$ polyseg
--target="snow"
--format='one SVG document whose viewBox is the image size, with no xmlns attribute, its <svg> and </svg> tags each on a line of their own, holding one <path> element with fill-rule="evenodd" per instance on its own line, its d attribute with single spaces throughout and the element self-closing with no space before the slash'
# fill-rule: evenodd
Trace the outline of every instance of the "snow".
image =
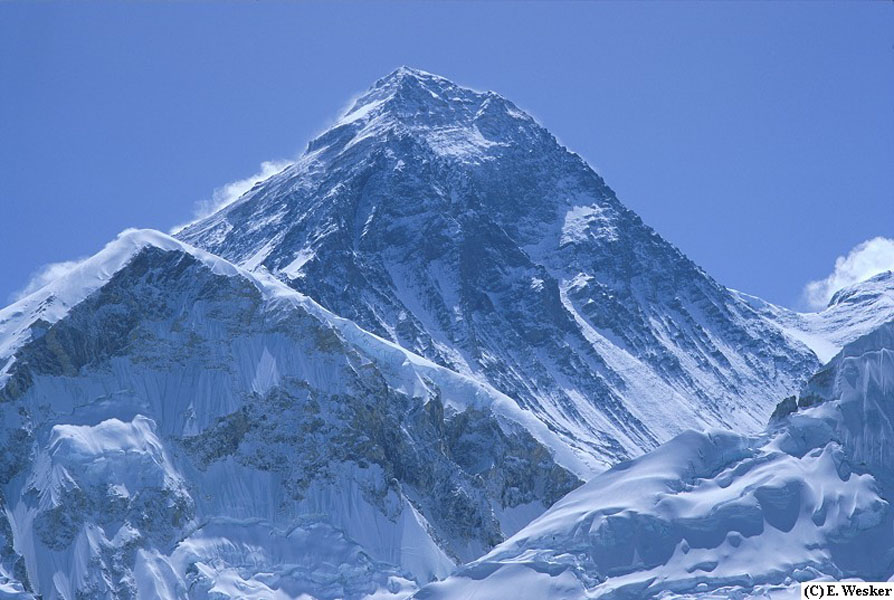
<svg viewBox="0 0 894 600">
<path fill-rule="evenodd" d="M 314 258 L 315 254 L 312 249 L 306 248 L 299 251 L 295 256 L 294 260 L 284 267 L 278 270 L 279 273 L 291 279 L 293 279 L 300 276 L 301 269 L 306 263 Z"/>
<path fill-rule="evenodd" d="M 445 128 L 429 134 L 428 141 L 430 146 L 438 155 L 463 159 L 461 158 L 485 154 L 489 148 L 500 145 L 485 138 L 476 126 L 467 128 Z"/>
<path fill-rule="evenodd" d="M 259 360 L 252 386 L 253 391 L 261 396 L 265 395 L 279 383 L 280 378 L 275 359 L 266 347 L 265 347 L 260 360 Z"/>
<path fill-rule="evenodd" d="M 239 316 L 245 300 L 222 291 L 246 283 L 262 302 L 260 313 L 285 323 L 309 319 L 336 332 L 346 346 L 337 347 L 335 359 L 356 355 L 374 361 L 389 387 L 425 403 L 436 394 L 450 411 L 483 410 L 491 412 L 506 431 L 527 430 L 574 473 L 591 473 L 599 467 L 587 456 L 579 456 L 539 420 L 493 388 L 438 365 L 334 315 L 262 270 L 253 273 L 155 231 L 128 231 L 79 269 L 35 294 L 42 299 L 53 293 L 64 300 L 66 309 L 53 314 L 57 323 L 111 282 L 145 249 L 192 257 L 219 282 L 166 291 L 179 310 L 190 314 L 190 344 L 207 337 L 209 341 L 156 371 L 140 352 L 154 353 L 155 344 L 174 342 L 183 326 L 148 318 L 142 325 L 152 343 L 132 345 L 128 354 L 70 376 L 39 376 L 25 395 L 25 405 L 52 400 L 40 409 L 52 424 L 27 477 L 4 489 L 9 498 L 20 498 L 11 513 L 17 547 L 35 584 L 49 600 L 67 597 L 72 589 L 100 589 L 105 576 L 89 562 L 126 551 L 131 543 L 140 546 L 128 575 L 140 592 L 178 599 L 192 573 L 202 581 L 195 587 L 208 594 L 230 593 L 237 597 L 329 597 L 342 597 L 347 585 L 356 585 L 351 597 L 404 598 L 421 582 L 446 577 L 456 564 L 440 545 L 426 516 L 406 495 L 387 492 L 384 508 L 370 499 L 368 491 L 382 486 L 386 476 L 379 470 L 346 465 L 328 480 L 315 480 L 296 504 L 282 495 L 283 479 L 225 459 L 199 470 L 170 447 L 171 441 L 201 433 L 245 405 L 247 393 L 261 398 L 290 381 L 301 381 L 317 389 L 343 393 L 326 357 L 297 349 L 294 334 L 278 329 L 261 334 L 249 330 Z M 173 554 L 145 541 L 159 535 L 176 535 L 177 529 L 156 520 L 140 530 L 100 515 L 145 502 L 146 494 L 160 494 L 166 511 L 182 505 L 192 525 Z M 75 525 L 71 545 L 53 550 L 34 524 L 62 510 Z M 289 555 L 273 553 L 269 544 L 231 552 L 240 542 L 239 526 L 252 540 L 281 536 L 288 552 L 309 552 L 298 571 Z M 344 555 L 326 558 L 306 544 L 306 536 L 322 529 L 344 538 Z M 533 505 L 505 511 L 501 521 L 514 530 L 535 514 Z M 244 525 L 227 524 L 227 534 L 215 533 L 213 543 L 206 541 L 207 524 L 220 518 L 235 519 Z M 83 513 L 71 499 L 81 489 L 91 498 Z M 219 289 L 224 294 L 209 306 L 205 289 Z M 279 533 L 298 517 L 306 521 L 291 533 Z M 465 550 L 474 556 L 487 548 L 473 543 Z M 28 500 L 27 489 L 39 490 L 37 505 Z M 301 591 L 308 581 L 317 581 L 314 591 Z M 31 307 L 31 296 L 15 307 Z M 21 310 L 18 319 L 35 318 Z"/>
<path fill-rule="evenodd" d="M 328 317 L 347 341 L 361 348 L 384 365 L 401 365 L 390 372 L 404 382 L 398 389 L 412 395 L 424 397 L 428 388 L 426 381 L 431 381 L 442 391 L 444 403 L 460 412 L 470 409 L 488 408 L 507 421 L 520 424 L 538 440 L 553 452 L 557 463 L 575 474 L 585 476 L 602 470 L 603 465 L 593 457 L 568 444 L 532 413 L 518 406 L 516 402 L 492 386 L 477 380 L 465 377 L 415 354 L 392 342 L 363 330 L 351 321 L 333 315 L 309 299 L 296 293 L 276 281 L 280 293 L 302 303 L 309 310 L 319 315 Z"/>
<path fill-rule="evenodd" d="M 83 261 L 62 276 L 24 298 L 0 310 L 0 361 L 7 360 L 30 338 L 29 328 L 39 319 L 51 324 L 63 318 L 71 308 L 82 301 L 104 284 L 142 249 L 151 246 L 166 250 L 186 251 L 183 243 L 158 231 L 146 229 L 128 229 L 120 234 L 97 254 Z M 210 267 L 213 272 L 224 275 L 235 275 L 240 269 L 224 260 L 200 249 L 191 249 L 191 253 Z M 0 374 L 0 386 L 6 380 Z"/>
<path fill-rule="evenodd" d="M 489 149 L 507 144 L 486 138 L 475 124 L 497 102 L 506 101 L 491 92 L 482 93 L 462 88 L 446 79 L 420 70 L 401 67 L 375 84 L 372 88 L 358 98 L 347 112 L 339 118 L 329 131 L 345 130 L 348 137 L 340 151 L 344 152 L 370 141 L 396 133 L 410 131 L 424 139 L 430 149 L 438 155 L 460 161 L 476 162 L 487 159 Z M 502 109 L 510 119 L 529 123 L 530 117 L 510 105 Z M 417 118 L 424 114 L 428 118 L 422 123 L 417 123 Z M 427 114 L 433 107 L 436 112 Z M 424 103 L 425 109 L 419 110 Z"/>
<path fill-rule="evenodd" d="M 46 450 L 37 455 L 30 478 L 18 485 L 36 495 L 36 503 L 23 494 L 12 507 L 10 522 L 14 530 L 16 550 L 23 555 L 33 583 L 49 599 L 74 597 L 74 592 L 87 589 L 98 575 L 90 567 L 90 561 L 108 547 L 126 546 L 142 535 L 125 524 L 115 529 L 114 518 L 108 513 L 110 505 L 120 507 L 134 501 L 138 503 L 147 497 L 184 497 L 183 482 L 164 449 L 152 420 L 138 414 L 131 422 L 109 419 L 92 426 L 58 424 L 51 429 Z M 90 518 L 107 523 L 105 527 L 89 523 L 76 534 L 71 554 L 45 547 L 47 517 L 60 511 L 71 510 L 73 519 Z M 91 515 L 89 511 L 98 509 L 94 502 L 101 502 L 99 513 Z M 99 500 L 106 490 L 106 500 Z"/>
<path fill-rule="evenodd" d="M 618 233 L 611 221 L 606 208 L 592 205 L 590 206 L 573 206 L 565 215 L 560 240 L 560 245 L 585 242 L 589 236 L 604 238 L 609 241 L 617 239 Z"/>
<path fill-rule="evenodd" d="M 568 297 L 568 290 L 581 285 L 582 279 L 576 278 L 572 281 L 563 283 L 560 289 L 563 304 L 578 324 L 589 342 L 598 350 L 609 366 L 623 377 L 627 387 L 627 393 L 638 401 L 630 407 L 635 415 L 646 422 L 655 423 L 658 434 L 667 439 L 687 429 L 695 428 L 704 429 L 722 425 L 704 411 L 694 411 L 690 400 L 671 386 L 640 360 L 598 332 L 578 311 Z"/>
<path fill-rule="evenodd" d="M 847 344 L 872 331 L 894 318 L 894 272 L 885 272 L 837 292 L 828 306 L 819 312 L 798 313 L 743 293 L 733 291 L 741 298 L 776 325 L 790 338 L 805 345 L 815 353 L 822 363 L 827 363 Z"/>
<path fill-rule="evenodd" d="M 270 254 L 272 252 L 276 245 L 277 240 L 271 240 L 270 242 L 243 262 L 242 267 L 249 271 L 257 269 Z"/>
<path fill-rule="evenodd" d="M 338 120 L 338 125 L 347 125 L 357 121 L 365 119 L 383 107 L 385 100 L 383 99 L 356 106 L 346 113 L 343 117 Z"/>
<path fill-rule="evenodd" d="M 405 598 L 416 589 L 414 583 L 395 573 L 375 572 L 377 565 L 364 556 L 360 548 L 335 530 L 320 523 L 309 523 L 282 530 L 263 521 L 246 521 L 218 519 L 205 524 L 177 546 L 170 560 L 173 571 L 182 573 L 193 567 L 198 574 L 193 585 L 203 597 L 238 598 L 248 600 L 291 600 L 298 598 L 336 599 L 349 595 L 355 597 L 399 599 Z"/>
<path fill-rule="evenodd" d="M 531 117 L 497 94 L 471 90 L 417 69 L 401 68 L 381 79 L 359 97 L 341 119 L 309 143 L 307 152 L 293 167 L 260 185 L 236 205 L 184 230 L 178 236 L 260 274 L 264 269 L 332 311 L 436 364 L 496 390 L 541 422 L 524 426 L 557 452 L 563 465 L 587 478 L 615 462 L 645 452 L 689 427 L 720 427 L 759 432 L 779 400 L 794 393 L 819 363 L 811 351 L 713 280 L 629 211 L 580 157 L 571 153 Z M 410 378 L 403 389 L 425 394 L 425 386 Z M 229 233 L 222 239 L 216 233 L 225 225 Z M 450 406 L 469 406 L 451 398 Z M 286 211 L 292 218 L 272 219 Z"/>
<path fill-rule="evenodd" d="M 798 581 L 825 579 L 887 580 L 892 574 L 889 549 L 894 541 L 888 497 L 894 465 L 894 453 L 888 451 L 894 412 L 894 322 L 852 343 L 830 363 L 830 374 L 819 373 L 804 390 L 805 398 L 823 395 L 819 405 L 801 410 L 754 438 L 727 432 L 686 432 L 648 454 L 612 468 L 566 496 L 538 518 L 483 557 L 461 568 L 447 580 L 426 586 L 414 598 L 460 600 L 499 596 L 509 584 L 521 600 L 551 597 L 586 598 L 796 598 Z M 870 412 L 879 414 L 883 424 L 864 420 Z"/>
</svg>

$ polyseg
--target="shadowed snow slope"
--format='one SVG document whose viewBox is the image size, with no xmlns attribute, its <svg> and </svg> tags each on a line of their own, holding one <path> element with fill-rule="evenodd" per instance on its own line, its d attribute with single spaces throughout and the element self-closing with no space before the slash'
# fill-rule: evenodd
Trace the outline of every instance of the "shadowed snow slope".
<svg viewBox="0 0 894 600">
<path fill-rule="evenodd" d="M 580 483 L 578 477 L 593 470 L 539 421 L 495 390 L 429 362 L 340 318 L 269 276 L 255 275 L 155 231 L 129 231 L 66 276 L 0 312 L 3 371 L 0 395 L 0 482 L 6 525 L 0 532 L 0 595 L 53 599 L 194 598 L 398 598 L 484 552 Z"/>
<path fill-rule="evenodd" d="M 638 454 L 688 428 L 733 427 L 741 431 L 760 431 L 777 401 L 795 391 L 819 364 L 803 344 L 786 337 L 748 304 L 718 284 L 626 208 L 592 169 L 510 101 L 492 92 L 478 93 L 428 73 L 403 67 L 375 83 L 334 126 L 309 143 L 307 151 L 294 165 L 256 186 L 227 208 L 180 231 L 178 237 L 250 269 L 265 270 L 330 310 L 437 363 L 490 384 L 533 413 L 573 447 L 605 465 Z"/>
<path fill-rule="evenodd" d="M 651 598 L 798 598 L 797 581 L 817 578 L 886 580 L 894 574 L 894 516 L 890 503 L 894 486 L 894 326 L 892 322 L 849 344 L 804 387 L 798 400 L 781 403 L 767 432 L 754 438 L 726 432 L 685 433 L 646 455 L 612 468 L 562 499 L 547 512 L 484 557 L 461 568 L 455 576 L 422 589 L 415 598 L 454 600 L 499 597 L 507 581 L 512 581 L 513 597 L 520 599 L 576 599 L 591 598 L 643 600 Z"/>
</svg>

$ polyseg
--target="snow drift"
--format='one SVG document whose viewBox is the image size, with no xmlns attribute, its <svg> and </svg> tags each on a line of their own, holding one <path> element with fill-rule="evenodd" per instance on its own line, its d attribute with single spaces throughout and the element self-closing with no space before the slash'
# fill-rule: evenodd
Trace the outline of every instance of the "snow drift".
<svg viewBox="0 0 894 600">
<path fill-rule="evenodd" d="M 685 433 L 643 457 L 615 466 L 565 497 L 540 517 L 485 556 L 465 566 L 444 582 L 431 584 L 414 596 L 420 600 L 498 597 L 511 584 L 518 598 L 614 599 L 683 598 L 798 598 L 800 580 L 855 578 L 883 582 L 894 575 L 894 514 L 890 501 L 894 492 L 894 453 L 890 444 L 894 431 L 894 321 L 849 344 L 794 397 L 780 404 L 766 433 L 752 437 L 729 432 Z"/>
</svg>

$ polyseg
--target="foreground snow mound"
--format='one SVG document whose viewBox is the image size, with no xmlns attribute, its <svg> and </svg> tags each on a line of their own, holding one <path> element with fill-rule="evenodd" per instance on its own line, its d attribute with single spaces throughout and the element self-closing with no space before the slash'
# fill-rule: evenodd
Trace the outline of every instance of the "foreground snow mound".
<svg viewBox="0 0 894 600">
<path fill-rule="evenodd" d="M 0 386 L 0 488 L 5 516 L 0 534 L 0 595 L 54 599 L 195 598 L 400 598 L 491 548 L 580 483 L 578 476 L 594 469 L 537 420 L 497 391 L 434 364 L 337 317 L 273 278 L 253 274 L 155 231 L 129 231 L 60 280 L 0 312 L 0 339 L 5 365 Z"/>
<path fill-rule="evenodd" d="M 343 533 L 327 524 L 312 520 L 298 522 L 287 530 L 277 530 L 268 523 L 255 520 L 216 519 L 205 524 L 178 545 L 170 560 L 176 572 L 184 572 L 190 584 L 190 597 L 198 599 L 238 598 L 245 600 L 259 600 L 303 598 L 405 598 L 416 589 L 416 583 L 403 577 L 393 566 L 373 561 L 361 547 L 347 539 Z"/>
<path fill-rule="evenodd" d="M 748 304 L 718 284 L 626 208 L 593 170 L 514 104 L 496 93 L 471 91 L 433 74 L 403 67 L 375 83 L 332 127 L 310 143 L 304 156 L 221 211 L 182 230 L 178 237 L 249 269 L 264 270 L 342 316 L 437 363 L 487 382 L 532 412 L 570 445 L 605 465 L 642 453 L 688 428 L 728 428 L 759 432 L 778 400 L 796 391 L 820 363 L 804 345 L 786 337 Z"/>
<path fill-rule="evenodd" d="M 550 510 L 482 558 L 462 567 L 454 576 L 418 591 L 416 598 L 452 600 L 499 597 L 510 587 L 517 598 L 602 598 L 606 599 L 691 598 L 798 598 L 797 582 L 816 578 L 886 580 L 894 574 L 894 514 L 890 503 L 894 489 L 894 323 L 890 323 L 846 346 L 802 391 L 799 398 L 781 403 L 767 432 L 754 438 L 725 432 L 682 434 L 651 453 L 605 472 L 559 501 Z"/>
</svg>

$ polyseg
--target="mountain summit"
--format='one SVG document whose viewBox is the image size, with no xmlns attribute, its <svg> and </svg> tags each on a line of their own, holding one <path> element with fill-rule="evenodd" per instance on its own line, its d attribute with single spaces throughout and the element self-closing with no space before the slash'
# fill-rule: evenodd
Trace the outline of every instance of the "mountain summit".
<svg viewBox="0 0 894 600">
<path fill-rule="evenodd" d="M 378 81 L 369 90 L 362 94 L 332 128 L 309 144 L 308 153 L 327 150 L 331 153 L 343 152 L 364 142 L 415 134 L 438 155 L 471 160 L 482 159 L 490 146 L 517 144 L 543 136 L 550 137 L 535 121 L 504 98 L 492 92 L 478 92 L 461 87 L 446 79 L 420 70 L 401 67 Z"/>
<path fill-rule="evenodd" d="M 819 363 L 805 346 L 784 336 L 745 301 L 719 285 L 618 201 L 610 187 L 578 156 L 567 150 L 543 127 L 509 101 L 492 92 L 476 92 L 429 73 L 403 67 L 373 84 L 331 128 L 316 138 L 295 164 L 255 187 L 231 205 L 181 231 L 177 237 L 252 270 L 263 269 L 342 316 L 441 365 L 494 386 L 557 432 L 594 471 L 651 448 L 686 428 L 716 426 L 759 431 L 778 400 L 796 390 Z"/>
</svg>

